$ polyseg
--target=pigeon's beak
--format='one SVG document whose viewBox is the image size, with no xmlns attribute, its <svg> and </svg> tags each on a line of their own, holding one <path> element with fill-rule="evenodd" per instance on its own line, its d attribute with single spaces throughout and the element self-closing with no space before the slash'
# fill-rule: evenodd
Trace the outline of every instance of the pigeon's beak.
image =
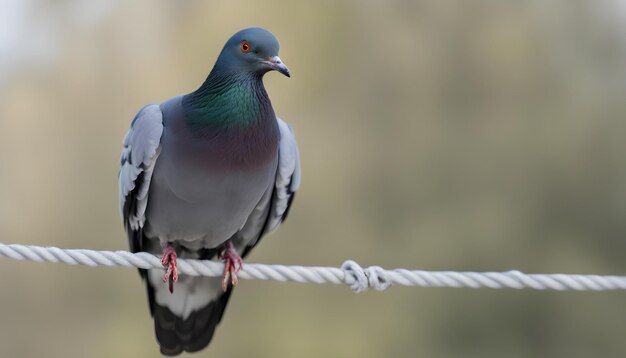
<svg viewBox="0 0 626 358">
<path fill-rule="evenodd" d="M 267 65 L 270 69 L 275 70 L 288 77 L 290 77 L 290 73 L 287 67 L 278 56 L 273 56 L 262 62 Z"/>
</svg>

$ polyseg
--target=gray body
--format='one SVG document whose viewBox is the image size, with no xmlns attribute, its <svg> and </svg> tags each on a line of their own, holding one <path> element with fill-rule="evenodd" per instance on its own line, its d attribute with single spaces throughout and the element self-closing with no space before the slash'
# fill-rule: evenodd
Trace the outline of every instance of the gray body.
<svg viewBox="0 0 626 358">
<path fill-rule="evenodd" d="M 219 138 L 214 141 L 190 136 L 181 116 L 180 97 L 175 97 L 159 105 L 148 105 L 137 114 L 124 140 L 119 181 L 120 205 L 132 252 L 144 251 L 161 254 L 165 243 L 172 245 L 180 258 L 213 259 L 222 249 L 222 245 L 230 239 L 241 256 L 245 257 L 264 235 L 276 229 L 286 217 L 300 180 L 300 171 L 297 145 L 290 127 L 278 118 L 267 123 L 276 127 L 279 137 L 274 153 L 252 166 L 226 166 L 218 159 L 224 154 L 223 147 L 227 145 Z M 146 282 L 150 311 L 154 318 L 155 332 L 163 355 L 177 355 L 183 351 L 194 352 L 206 347 L 220 321 L 233 288 L 231 284 L 223 291 L 220 277 L 194 277 L 181 275 L 172 294 L 163 280 L 163 270 L 139 270 Z"/>
<path fill-rule="evenodd" d="M 242 230 L 254 209 L 259 206 L 269 209 L 267 203 L 274 185 L 278 161 L 278 145 L 273 157 L 252 170 L 248 168 L 221 168 L 207 161 L 205 153 L 219 151 L 219 141 L 213 141 L 192 135 L 185 124 L 180 105 L 182 96 L 178 96 L 160 105 L 163 116 L 164 131 L 161 141 L 161 153 L 156 161 L 149 192 L 150 199 L 146 210 L 146 223 L 144 230 L 146 237 L 174 243 L 187 249 L 196 250 L 203 248 L 217 248 L 233 237 L 236 248 L 252 244 L 258 238 L 258 232 L 252 237 Z M 255 221 L 248 225 L 258 225 Z"/>
</svg>

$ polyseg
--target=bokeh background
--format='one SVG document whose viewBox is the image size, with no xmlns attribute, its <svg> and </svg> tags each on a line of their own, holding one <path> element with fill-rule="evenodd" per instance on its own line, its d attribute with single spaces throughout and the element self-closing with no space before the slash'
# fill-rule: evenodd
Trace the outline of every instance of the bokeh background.
<svg viewBox="0 0 626 358">
<path fill-rule="evenodd" d="M 288 222 L 254 251 L 250 262 L 337 266 L 350 257 L 363 264 L 436 270 L 478 270 L 615 274 L 626 274 L 626 5 L 621 1 L 336 1 L 302 2 L 2 0 L 0 4 L 0 238 L 1 242 L 99 249 L 126 249 L 126 240 L 118 212 L 117 175 L 122 139 L 136 111 L 144 105 L 194 90 L 204 79 L 226 39 L 237 30 L 254 25 L 269 28 L 281 41 L 281 56 L 294 74 L 290 80 L 276 74 L 266 75 L 266 85 L 278 114 L 292 124 L 299 138 L 304 180 Z M 626 357 L 626 303 L 624 293 L 551 292 L 400 288 L 355 295 L 347 287 L 244 281 L 237 289 L 211 346 L 197 357 Z M 142 283 L 134 270 L 28 263 L 0 259 L 0 357 L 159 357 Z"/>
</svg>

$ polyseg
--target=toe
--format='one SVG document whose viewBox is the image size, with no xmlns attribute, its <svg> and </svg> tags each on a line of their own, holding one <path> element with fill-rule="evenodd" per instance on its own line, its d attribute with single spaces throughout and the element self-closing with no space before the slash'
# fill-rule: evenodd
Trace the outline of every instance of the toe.
<svg viewBox="0 0 626 358">
<path fill-rule="evenodd" d="M 231 271 L 231 282 L 233 286 L 236 286 L 238 283 L 238 279 L 236 274 L 237 273 L 233 271 L 232 273 Z"/>
</svg>

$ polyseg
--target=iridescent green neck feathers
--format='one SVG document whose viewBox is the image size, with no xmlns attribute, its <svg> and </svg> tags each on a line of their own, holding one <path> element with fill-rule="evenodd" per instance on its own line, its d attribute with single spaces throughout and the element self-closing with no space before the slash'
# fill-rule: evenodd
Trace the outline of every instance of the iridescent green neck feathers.
<svg viewBox="0 0 626 358">
<path fill-rule="evenodd" d="M 190 130 L 216 129 L 217 130 L 236 127 L 243 129 L 248 128 L 267 117 L 274 116 L 270 101 L 263 85 L 261 77 L 253 73 L 220 73 L 214 70 L 199 89 L 183 98 L 183 106 L 186 122 Z"/>
</svg>

